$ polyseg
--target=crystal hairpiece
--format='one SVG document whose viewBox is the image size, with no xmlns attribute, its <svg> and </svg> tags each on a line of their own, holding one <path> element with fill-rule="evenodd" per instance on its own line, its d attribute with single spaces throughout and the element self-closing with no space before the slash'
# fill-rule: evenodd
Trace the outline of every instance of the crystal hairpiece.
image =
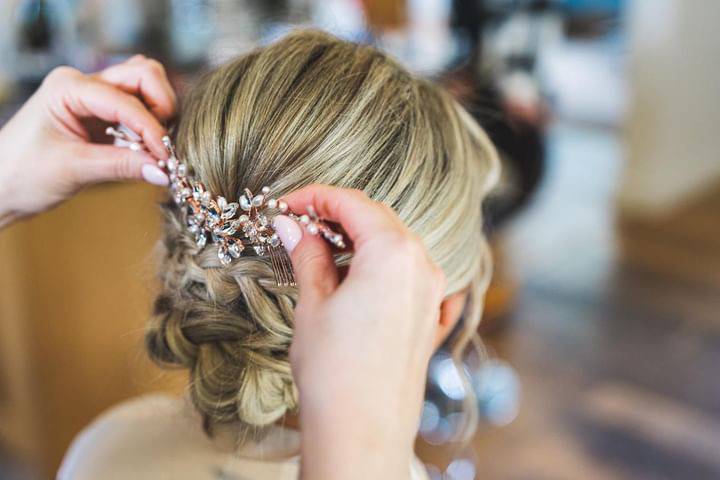
<svg viewBox="0 0 720 480">
<path fill-rule="evenodd" d="M 180 160 L 169 137 L 165 136 L 162 140 L 169 155 L 168 161 L 159 160 L 158 165 L 170 178 L 169 191 L 175 202 L 182 210 L 187 227 L 199 249 L 205 248 L 209 239 L 217 249 L 217 255 L 222 265 L 227 265 L 250 249 L 260 256 L 268 256 L 278 286 L 296 286 L 291 262 L 286 251 L 273 227 L 272 219 L 279 214 L 287 215 L 300 223 L 309 234 L 321 236 L 337 248 L 345 248 L 343 236 L 330 228 L 320 219 L 311 205 L 307 206 L 307 214 L 298 215 L 290 211 L 288 205 L 283 200 L 269 197 L 270 189 L 264 186 L 259 193 L 255 194 L 246 188 L 237 202 L 228 202 L 224 197 L 212 195 L 201 182 L 194 180 L 187 164 Z M 116 128 L 108 126 L 106 133 L 114 137 L 116 145 L 138 151 L 147 149 L 140 136 L 121 125 Z"/>
</svg>

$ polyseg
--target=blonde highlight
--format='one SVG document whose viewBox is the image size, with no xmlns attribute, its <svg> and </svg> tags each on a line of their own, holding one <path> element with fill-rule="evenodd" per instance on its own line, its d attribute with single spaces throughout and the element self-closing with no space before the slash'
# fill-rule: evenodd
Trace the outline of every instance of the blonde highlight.
<svg viewBox="0 0 720 480">
<path fill-rule="evenodd" d="M 420 236 L 434 261 L 444 270 L 447 280 L 447 295 L 471 287 L 463 332 L 452 349 L 458 359 L 475 334 L 491 269 L 489 252 L 482 230 L 481 202 L 497 176 L 497 154 L 484 132 L 447 92 L 427 81 L 413 77 L 394 61 L 372 47 L 353 44 L 321 32 L 302 30 L 208 72 L 185 99 L 175 141 L 179 153 L 214 194 L 236 199 L 245 187 L 257 190 L 267 184 L 276 197 L 314 182 L 363 190 L 368 196 L 393 208 L 411 230 Z M 208 424 L 235 422 L 257 431 L 299 407 L 287 352 L 292 338 L 293 311 L 297 298 L 297 289 L 276 286 L 268 260 L 258 257 L 243 257 L 222 268 L 212 249 L 199 250 L 187 232 L 176 207 L 167 202 L 160 269 L 161 289 L 146 339 L 149 354 L 156 362 L 190 370 L 190 396 Z M 338 266 L 347 265 L 352 258 L 347 254 L 336 256 Z"/>
</svg>

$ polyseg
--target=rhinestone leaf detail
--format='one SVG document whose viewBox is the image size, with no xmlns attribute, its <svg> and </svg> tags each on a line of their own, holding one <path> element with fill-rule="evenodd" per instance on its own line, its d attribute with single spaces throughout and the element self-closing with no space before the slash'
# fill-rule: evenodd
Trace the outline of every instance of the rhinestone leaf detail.
<svg viewBox="0 0 720 480">
<path fill-rule="evenodd" d="M 275 273 L 278 286 L 294 286 L 295 282 L 290 261 L 271 222 L 276 214 L 285 214 L 302 224 L 309 234 L 318 235 L 339 248 L 345 248 L 343 236 L 333 231 L 318 218 L 311 206 L 307 206 L 307 214 L 299 216 L 290 211 L 285 201 L 270 197 L 270 188 L 265 185 L 257 195 L 246 188 L 237 202 L 230 202 L 223 196 L 214 197 L 202 183 L 193 179 L 191 168 L 179 158 L 169 137 L 165 136 L 162 141 L 168 153 L 168 160 L 159 160 L 158 165 L 168 175 L 170 196 L 181 209 L 188 231 L 198 249 L 203 250 L 210 241 L 217 249 L 217 256 L 222 266 L 226 266 L 241 256 L 244 250 L 251 246 L 256 255 L 270 256 L 270 263 Z M 122 126 L 106 128 L 106 133 L 121 141 L 116 144 L 136 150 L 149 151 L 140 137 Z"/>
</svg>

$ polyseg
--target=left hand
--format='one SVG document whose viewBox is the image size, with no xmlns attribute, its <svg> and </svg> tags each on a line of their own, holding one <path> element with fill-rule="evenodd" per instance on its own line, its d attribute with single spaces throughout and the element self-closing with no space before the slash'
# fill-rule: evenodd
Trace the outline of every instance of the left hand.
<svg viewBox="0 0 720 480">
<path fill-rule="evenodd" d="M 166 131 L 161 122 L 167 121 L 175 114 L 176 98 L 163 67 L 159 62 L 137 55 L 127 61 L 91 75 L 86 75 L 70 67 L 58 67 L 48 75 L 38 90 L 0 131 L 0 227 L 15 219 L 44 211 L 69 198 L 86 185 L 108 181 L 140 179 L 159 185 L 167 184 L 167 176 L 156 166 L 157 159 L 167 159 L 167 153 L 161 140 Z M 141 135 L 150 152 L 138 152 L 93 142 L 93 129 L 100 124 L 123 124 Z"/>
</svg>

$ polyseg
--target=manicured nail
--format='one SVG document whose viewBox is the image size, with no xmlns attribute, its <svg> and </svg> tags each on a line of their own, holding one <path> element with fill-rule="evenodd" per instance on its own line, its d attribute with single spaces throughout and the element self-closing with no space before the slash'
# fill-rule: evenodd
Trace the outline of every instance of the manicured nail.
<svg viewBox="0 0 720 480">
<path fill-rule="evenodd" d="M 144 164 L 141 169 L 142 177 L 149 183 L 160 186 L 167 186 L 169 183 L 169 179 L 167 175 L 159 168 L 155 165 L 151 164 Z"/>
<path fill-rule="evenodd" d="M 300 241 L 303 234 L 301 227 L 290 217 L 283 215 L 279 215 L 274 218 L 273 224 L 274 228 L 282 243 L 288 252 L 291 253 Z"/>
</svg>

